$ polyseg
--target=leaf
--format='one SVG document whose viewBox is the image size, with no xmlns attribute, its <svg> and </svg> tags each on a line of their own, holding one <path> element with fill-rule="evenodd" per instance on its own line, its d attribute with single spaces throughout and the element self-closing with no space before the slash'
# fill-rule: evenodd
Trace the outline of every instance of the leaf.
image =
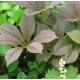
<svg viewBox="0 0 80 80">
<path fill-rule="evenodd" d="M 36 55 L 36 59 L 39 63 L 43 61 L 44 61 L 48 62 L 46 61 L 51 57 L 51 53 L 46 52 L 42 54 L 38 54 Z"/>
<path fill-rule="evenodd" d="M 1 34 L 3 35 L 0 35 L 0 44 L 11 44 L 22 45 L 21 41 L 14 37 L 10 35 L 5 34 Z"/>
<path fill-rule="evenodd" d="M 61 56 L 52 56 L 52 62 L 53 66 L 58 67 L 56 68 L 60 69 L 59 62 L 59 61 L 61 58 Z"/>
<path fill-rule="evenodd" d="M 59 11 L 63 16 L 67 18 L 67 20 L 71 21 L 72 22 L 79 21 L 80 19 L 79 20 L 80 16 L 79 13 L 80 15 L 80 2 L 78 1 L 72 1 L 67 3 L 69 3 L 69 4 L 67 8 L 61 7 L 59 10 Z"/>
<path fill-rule="evenodd" d="M 6 62 L 7 62 L 7 66 L 17 60 L 21 54 L 23 50 L 23 48 L 19 47 L 15 47 L 17 48 L 13 48 L 8 51 L 5 56 Z"/>
<path fill-rule="evenodd" d="M 41 23 L 37 23 L 37 33 L 39 33 L 43 30 L 46 30 L 50 28 L 46 25 Z"/>
<path fill-rule="evenodd" d="M 15 71 L 18 66 L 18 62 L 19 64 L 18 60 L 12 63 L 8 66 L 8 72 L 10 72 Z"/>
<path fill-rule="evenodd" d="M 28 42 L 29 42 L 30 39 L 35 29 L 35 21 L 34 16 L 26 16 L 26 14 L 23 14 L 22 18 L 21 19 L 20 28 L 23 35 Z"/>
<path fill-rule="evenodd" d="M 47 43 L 52 41 L 57 38 L 57 37 L 53 31 L 49 30 L 43 30 L 38 34 L 37 34 L 33 40 L 34 42 Z"/>
<path fill-rule="evenodd" d="M 30 44 L 26 46 L 27 50 L 32 53 L 41 53 L 42 55 L 43 45 L 41 43 L 37 42 L 34 42 L 30 43 Z"/>
<path fill-rule="evenodd" d="M 58 37 L 60 37 L 64 36 L 65 30 L 65 24 L 60 20 L 58 20 L 53 26 L 53 31 L 55 32 Z"/>
<path fill-rule="evenodd" d="M 67 67 L 66 77 L 70 78 L 74 78 L 78 72 L 78 68 L 75 67 L 71 65 L 68 66 L 70 67 Z"/>
<path fill-rule="evenodd" d="M 0 75 L 0 79 L 9 79 L 7 74 L 3 74 L 5 75 Z"/>
<path fill-rule="evenodd" d="M 67 35 L 74 41 L 79 44 L 80 44 L 80 30 L 74 30 L 70 32 L 67 32 Z"/>
<path fill-rule="evenodd" d="M 13 4 L 10 2 L 9 2 L 5 1 L 7 2 L 3 1 L 1 2 L 0 3 L 0 11 L 5 10 L 9 10 L 13 8 Z"/>
<path fill-rule="evenodd" d="M 41 9 L 45 8 L 45 6 L 46 2 L 44 1 L 24 1 L 26 2 L 22 1 L 14 1 L 12 2 L 18 5 L 23 6 L 23 7 L 32 9 L 36 11 Z"/>
<path fill-rule="evenodd" d="M 6 53 L 11 47 L 11 45 L 5 45 L 1 44 L 3 45 L 0 44 L 0 55 L 2 55 Z"/>
<path fill-rule="evenodd" d="M 0 14 L 0 24 L 6 23 L 7 21 L 6 14 Z"/>
<path fill-rule="evenodd" d="M 56 6 L 62 2 L 60 1 L 52 1 L 50 5 L 49 4 L 48 8 L 54 8 L 52 7 Z"/>
<path fill-rule="evenodd" d="M 48 71 L 45 75 L 45 79 L 59 79 L 59 74 L 60 76 L 59 71 L 55 70 L 57 69 L 51 68 L 53 69 L 49 70 Z"/>
<path fill-rule="evenodd" d="M 13 26 L 15 25 L 5 23 L 5 24 L 0 25 L 0 33 L 3 34 L 7 34 L 12 36 L 18 39 L 19 41 L 22 40 L 22 36 L 20 32 L 16 27 L 17 26 Z"/>
<path fill-rule="evenodd" d="M 24 72 L 20 72 L 19 74 L 18 72 L 17 79 L 26 79 L 27 77 Z"/>
<path fill-rule="evenodd" d="M 34 62 L 29 61 L 28 65 L 31 70 L 36 69 L 38 69 L 38 64 L 35 60 Z"/>
<path fill-rule="evenodd" d="M 34 71 L 30 71 L 27 76 L 27 79 L 37 79 L 39 74 L 36 70 L 32 70 Z"/>
<path fill-rule="evenodd" d="M 74 48 L 74 50 L 72 47 L 70 48 L 69 49 L 65 55 L 64 60 L 65 58 L 66 64 L 71 63 L 72 63 L 77 60 L 78 56 L 79 56 L 78 49 Z"/>
<path fill-rule="evenodd" d="M 7 11 L 7 14 L 10 18 L 7 20 L 11 19 L 15 21 L 14 22 L 18 21 L 18 19 L 22 16 L 23 10 L 18 6 L 16 6 L 9 11 Z"/>
<path fill-rule="evenodd" d="M 77 74 L 75 78 L 73 79 L 80 79 L 80 74 Z"/>
<path fill-rule="evenodd" d="M 60 41 L 56 43 L 53 47 L 52 55 L 60 56 L 66 54 L 69 48 L 69 46 L 71 42 L 69 41 L 71 41 L 66 35 L 65 37 L 59 40 Z"/>
</svg>

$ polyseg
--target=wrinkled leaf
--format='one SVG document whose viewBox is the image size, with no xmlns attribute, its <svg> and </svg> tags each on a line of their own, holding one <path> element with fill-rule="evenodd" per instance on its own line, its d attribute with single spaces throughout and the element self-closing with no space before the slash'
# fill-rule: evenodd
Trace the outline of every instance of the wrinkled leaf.
<svg viewBox="0 0 80 80">
<path fill-rule="evenodd" d="M 51 30 L 43 30 L 38 34 L 37 34 L 33 40 L 33 41 L 43 43 L 47 43 L 52 41 L 57 38 L 57 37 L 53 31 Z"/>
<path fill-rule="evenodd" d="M 26 16 L 26 14 L 22 14 L 24 15 L 22 16 L 20 25 L 21 31 L 26 40 L 29 41 L 35 29 L 35 20 L 33 16 Z"/>
<path fill-rule="evenodd" d="M 5 23 L 5 24 L 0 25 L 0 33 L 3 34 L 7 34 L 12 36 L 18 39 L 18 40 L 22 40 L 22 36 L 20 32 L 16 27 L 17 26 L 13 26 L 15 25 Z"/>
<path fill-rule="evenodd" d="M 61 7 L 59 10 L 59 11 L 63 16 L 67 18 L 67 20 L 72 21 L 70 22 L 80 21 L 80 2 L 78 1 L 71 1 L 67 2 L 69 3 L 67 8 Z"/>
<path fill-rule="evenodd" d="M 18 59 L 21 54 L 23 50 L 23 48 L 19 47 L 15 47 L 17 48 L 13 48 L 8 51 L 5 55 L 5 57 L 7 64 L 8 65 L 12 63 Z"/>
<path fill-rule="evenodd" d="M 30 44 L 26 46 L 27 50 L 32 53 L 41 53 L 42 55 L 43 45 L 41 43 L 37 42 L 34 42 L 30 43 Z"/>
<path fill-rule="evenodd" d="M 67 37 L 65 37 L 61 39 L 60 38 L 59 42 L 56 43 L 53 47 L 53 49 L 52 54 L 58 56 L 60 56 L 66 54 L 68 49 L 69 49 L 70 41 L 71 40 Z"/>
<path fill-rule="evenodd" d="M 0 44 L 11 44 L 22 45 L 21 41 L 16 38 L 13 36 L 5 34 L 1 34 L 3 35 L 0 35 Z"/>
</svg>

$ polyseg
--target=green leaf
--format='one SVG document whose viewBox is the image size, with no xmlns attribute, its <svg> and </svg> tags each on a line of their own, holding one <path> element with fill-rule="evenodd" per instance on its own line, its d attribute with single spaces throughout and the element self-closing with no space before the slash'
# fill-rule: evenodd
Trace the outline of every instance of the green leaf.
<svg viewBox="0 0 80 80">
<path fill-rule="evenodd" d="M 27 78 L 30 79 L 37 79 L 38 77 L 37 78 L 38 74 L 37 71 L 32 71 L 28 73 Z"/>
<path fill-rule="evenodd" d="M 11 2 L 7 2 L 3 1 L 5 2 L 0 2 L 0 11 L 4 10 L 8 10 L 12 9 L 13 5 Z"/>
<path fill-rule="evenodd" d="M 76 75 L 77 76 L 73 79 L 80 79 L 80 74 Z"/>
<path fill-rule="evenodd" d="M 5 75 L 0 75 L 0 79 L 9 79 L 7 74 L 3 74 Z"/>
<path fill-rule="evenodd" d="M 52 70 L 48 70 L 48 73 L 46 73 L 45 78 L 48 79 L 59 79 L 59 75 L 60 75 L 59 71 L 57 71 L 57 70 L 53 68 Z"/>
<path fill-rule="evenodd" d="M 28 64 L 29 68 L 32 69 L 37 69 L 38 67 L 38 63 L 36 62 L 31 62 L 31 60 Z"/>
<path fill-rule="evenodd" d="M 78 68 L 75 67 L 71 65 L 69 65 L 68 69 L 67 67 L 66 77 L 69 78 L 74 78 L 78 72 Z"/>
<path fill-rule="evenodd" d="M 0 14 L 0 24 L 8 22 L 7 21 L 6 14 Z"/>
<path fill-rule="evenodd" d="M 26 76 L 24 72 L 20 72 L 17 76 L 17 79 L 26 79 Z"/>
<path fill-rule="evenodd" d="M 11 45 L 1 44 L 0 45 L 0 55 L 2 55 L 6 53 L 11 47 Z"/>
<path fill-rule="evenodd" d="M 8 72 L 12 72 L 12 71 L 16 70 L 17 66 L 18 68 L 18 62 L 19 64 L 18 60 L 14 62 L 8 66 Z"/>
<path fill-rule="evenodd" d="M 72 31 L 67 33 L 70 38 L 77 43 L 80 44 L 80 30 L 74 30 Z"/>
<path fill-rule="evenodd" d="M 10 19 L 12 24 L 15 20 L 15 23 L 21 16 L 23 12 L 23 8 L 22 10 L 19 6 L 15 6 L 12 10 L 7 12 L 7 15 L 10 17 L 8 21 L 10 22 Z"/>
</svg>

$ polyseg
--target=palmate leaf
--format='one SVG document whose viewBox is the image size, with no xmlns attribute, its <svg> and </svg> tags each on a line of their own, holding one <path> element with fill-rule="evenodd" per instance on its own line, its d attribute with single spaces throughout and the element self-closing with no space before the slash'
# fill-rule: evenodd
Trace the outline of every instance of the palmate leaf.
<svg viewBox="0 0 80 80">
<path fill-rule="evenodd" d="M 59 10 L 60 13 L 70 21 L 72 22 L 79 21 L 80 21 L 80 2 L 78 1 L 72 1 L 67 3 L 69 3 L 69 4 L 68 8 L 61 7 Z"/>
<path fill-rule="evenodd" d="M 41 53 L 42 55 L 43 45 L 41 43 L 37 42 L 33 42 L 28 45 L 26 47 L 29 52 L 36 53 Z"/>
<path fill-rule="evenodd" d="M 72 31 L 67 33 L 68 36 L 74 41 L 79 44 L 80 44 L 80 30 L 74 30 Z"/>
<path fill-rule="evenodd" d="M 20 32 L 16 27 L 17 26 L 13 26 L 15 25 L 5 23 L 5 24 L 0 25 L 0 32 L 1 34 L 5 34 L 10 35 L 14 37 L 20 41 L 22 41 L 22 36 Z"/>
<path fill-rule="evenodd" d="M 38 34 L 37 34 L 33 40 L 34 42 L 47 43 L 52 41 L 57 38 L 57 37 L 53 31 L 51 30 L 43 30 Z"/>
<path fill-rule="evenodd" d="M 17 48 L 13 48 L 8 51 L 5 56 L 6 62 L 7 60 L 7 65 L 8 65 L 13 62 L 17 60 L 20 56 L 23 50 L 23 48 L 21 47 L 15 47 Z"/>
<path fill-rule="evenodd" d="M 30 39 L 35 29 L 35 20 L 33 16 L 26 16 L 26 14 L 23 14 L 23 15 L 21 19 L 20 28 L 23 35 L 28 42 L 29 42 Z"/>
</svg>

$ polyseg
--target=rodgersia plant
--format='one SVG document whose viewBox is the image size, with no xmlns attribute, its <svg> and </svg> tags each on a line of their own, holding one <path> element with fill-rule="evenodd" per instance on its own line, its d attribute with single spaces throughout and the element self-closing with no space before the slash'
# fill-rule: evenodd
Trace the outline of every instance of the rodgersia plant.
<svg viewBox="0 0 80 80">
<path fill-rule="evenodd" d="M 0 44 L 15 44 L 18 46 L 15 48 L 13 48 L 8 51 L 5 56 L 6 62 L 7 60 L 7 65 L 8 65 L 18 59 L 22 52 L 25 47 L 29 52 L 36 53 L 40 53 L 42 54 L 43 47 L 42 43 L 46 43 L 50 42 L 55 39 L 57 38 L 57 37 L 53 31 L 49 30 L 44 30 L 40 32 L 40 33 L 35 36 L 33 40 L 31 40 L 31 37 L 35 29 L 35 20 L 33 16 L 26 16 L 26 14 L 24 13 L 21 20 L 20 27 L 21 32 L 16 28 L 17 27 L 11 24 L 4 24 L 0 25 L 0 34 L 1 32 L 0 39 Z"/>
</svg>

